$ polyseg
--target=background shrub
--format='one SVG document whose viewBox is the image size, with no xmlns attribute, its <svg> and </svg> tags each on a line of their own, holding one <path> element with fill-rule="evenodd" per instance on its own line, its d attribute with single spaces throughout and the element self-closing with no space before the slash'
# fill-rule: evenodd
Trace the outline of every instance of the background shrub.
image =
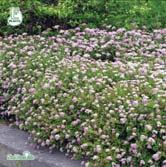
<svg viewBox="0 0 166 167">
<path fill-rule="evenodd" d="M 0 2 L 0 27 L 1 25 L 0 34 L 2 35 L 12 33 L 20 33 L 24 31 L 31 33 L 39 33 L 43 30 L 56 24 L 60 25 L 64 28 L 68 28 L 77 26 L 83 23 L 87 24 L 91 27 L 102 27 L 106 25 L 110 25 L 120 27 L 132 28 L 136 26 L 142 27 L 144 25 L 150 29 L 155 28 L 165 27 L 166 23 L 166 1 L 150 0 L 152 1 L 144 0 L 134 0 L 130 1 L 128 0 L 124 1 L 114 0 L 86 0 L 82 1 L 76 0 L 51 0 L 47 1 L 41 0 L 29 0 L 25 1 L 15 0 L 6 1 L 2 0 Z M 9 16 L 9 8 L 12 6 L 18 6 L 20 7 L 24 17 L 23 22 L 20 26 L 14 28 L 7 25 L 7 19 Z"/>
</svg>

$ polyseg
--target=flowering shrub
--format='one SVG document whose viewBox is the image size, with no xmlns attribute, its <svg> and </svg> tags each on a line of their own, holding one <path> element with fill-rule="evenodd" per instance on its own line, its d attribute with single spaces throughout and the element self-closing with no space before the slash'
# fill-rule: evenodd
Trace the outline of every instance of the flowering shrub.
<svg viewBox="0 0 166 167">
<path fill-rule="evenodd" d="M 25 34 L 14 37 L 11 36 L 1 39 L 0 86 L 0 99 L 1 109 L 6 109 L 0 113 L 2 117 L 9 115 L 15 115 L 15 120 L 14 124 L 20 128 L 29 132 L 37 147 L 49 146 L 50 151 L 57 148 L 69 155 L 72 153 L 72 158 L 84 158 L 83 164 L 86 166 L 100 167 L 119 166 L 163 166 L 166 162 L 166 128 L 165 121 L 166 117 L 165 113 L 166 109 L 166 58 L 166 46 L 165 42 L 166 34 L 166 29 L 154 30 L 151 34 L 144 30 L 137 30 L 127 31 L 123 28 L 116 31 L 110 31 L 95 29 L 83 29 L 77 28 L 73 30 L 59 31 L 58 36 L 47 37 L 45 33 L 43 36 L 28 36 Z"/>
</svg>

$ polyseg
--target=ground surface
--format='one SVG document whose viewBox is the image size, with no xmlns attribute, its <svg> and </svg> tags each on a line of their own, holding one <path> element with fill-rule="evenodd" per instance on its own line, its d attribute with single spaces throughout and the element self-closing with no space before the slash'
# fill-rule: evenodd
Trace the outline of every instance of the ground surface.
<svg viewBox="0 0 166 167">
<path fill-rule="evenodd" d="M 58 152 L 58 151 L 52 154 L 49 154 L 47 149 L 37 150 L 33 148 L 26 144 L 28 136 L 28 134 L 17 129 L 10 128 L 4 124 L 1 124 L 0 122 L 0 167 L 3 167 L 4 164 L 7 167 L 17 167 L 18 163 L 19 165 L 20 163 L 21 167 L 56 167 L 78 167 L 80 166 L 80 162 L 78 161 L 73 161 L 66 157 L 65 157 L 63 153 Z M 6 158 L 7 154 L 12 154 L 17 153 L 21 154 L 25 151 L 29 151 L 32 153 L 31 154 L 35 155 L 36 159 L 37 160 L 31 161 L 22 161 L 18 162 L 14 161 L 7 161 Z"/>
</svg>

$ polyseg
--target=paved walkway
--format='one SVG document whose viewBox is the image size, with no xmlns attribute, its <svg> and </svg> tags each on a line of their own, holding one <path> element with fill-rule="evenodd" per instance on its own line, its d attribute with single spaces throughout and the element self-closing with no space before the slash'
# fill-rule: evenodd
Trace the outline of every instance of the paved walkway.
<svg viewBox="0 0 166 167">
<path fill-rule="evenodd" d="M 6 125 L 0 124 L 0 167 L 47 167 L 80 167 L 80 161 L 72 160 L 68 158 L 62 153 L 58 151 L 52 154 L 49 154 L 48 149 L 42 149 L 38 150 L 34 149 L 29 146 L 25 144 L 27 142 L 28 134 L 25 132 L 21 131 L 17 129 L 11 128 Z M 7 161 L 6 158 L 7 154 L 21 154 L 25 151 L 28 151 L 35 156 L 36 159 L 32 161 Z"/>
</svg>

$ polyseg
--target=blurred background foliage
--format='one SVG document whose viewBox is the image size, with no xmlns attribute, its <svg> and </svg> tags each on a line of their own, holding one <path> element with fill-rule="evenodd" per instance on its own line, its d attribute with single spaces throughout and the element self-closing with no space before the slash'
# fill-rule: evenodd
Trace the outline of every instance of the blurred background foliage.
<svg viewBox="0 0 166 167">
<path fill-rule="evenodd" d="M 27 32 L 31 34 L 35 33 L 39 33 L 44 30 L 55 25 L 59 25 L 63 28 L 69 28 L 78 26 L 85 22 L 89 27 L 103 27 L 107 25 L 111 25 L 117 27 L 124 27 L 130 29 L 135 27 L 140 27 L 145 26 L 149 29 L 158 28 L 162 28 L 166 26 L 166 0 L 82 0 L 37 0 L 0 0 L 0 35 L 3 35 L 13 33 L 18 33 Z M 21 11 L 23 14 L 23 23 L 19 26 L 13 28 L 13 27 L 7 25 L 7 18 L 9 17 L 9 13 L 10 7 L 20 7 Z"/>
</svg>

